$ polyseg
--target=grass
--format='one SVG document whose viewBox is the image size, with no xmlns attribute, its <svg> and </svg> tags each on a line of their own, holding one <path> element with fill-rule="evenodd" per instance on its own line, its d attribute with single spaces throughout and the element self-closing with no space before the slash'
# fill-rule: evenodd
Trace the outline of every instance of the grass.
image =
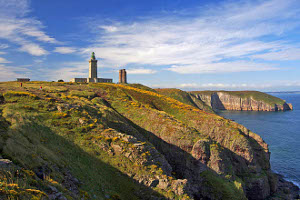
<svg viewBox="0 0 300 200">
<path fill-rule="evenodd" d="M 1 125 L 9 124 L 2 150 L 2 155 L 13 160 L 18 165 L 30 170 L 35 170 L 42 166 L 49 166 L 49 177 L 53 178 L 62 177 L 55 181 L 62 190 L 63 194 L 67 196 L 71 196 L 62 183 L 63 179 L 64 169 L 68 168 L 74 176 L 86 183 L 80 187 L 80 190 L 88 192 L 89 196 L 95 196 L 102 199 L 106 195 L 116 198 L 118 196 L 123 199 L 137 199 L 140 194 L 132 191 L 144 190 L 143 194 L 147 193 L 157 196 L 164 195 L 168 196 L 168 192 L 157 188 L 152 191 L 146 187 L 136 182 L 124 174 L 130 173 L 141 178 L 147 179 L 162 176 L 166 176 L 164 170 L 162 170 L 156 162 L 158 169 L 154 171 L 146 165 L 141 165 L 123 156 L 126 151 L 132 152 L 133 144 L 123 141 L 116 136 L 117 132 L 113 130 L 104 138 L 109 126 L 118 128 L 120 122 L 125 120 L 112 109 L 108 107 L 106 101 L 99 97 L 94 98 L 92 102 L 88 100 L 93 98 L 95 93 L 91 91 L 87 91 L 83 92 L 75 90 L 65 94 L 63 98 L 54 98 L 54 101 L 49 101 L 42 91 L 33 98 L 24 99 L 23 97 L 31 97 L 31 93 L 19 92 L 6 92 L 4 96 L 8 101 L 3 107 L 3 118 L 9 122 L 1 123 Z M 136 151 L 136 161 L 147 163 L 152 166 L 150 159 L 153 152 L 147 150 L 152 148 L 151 144 L 143 143 L 140 145 L 145 146 L 145 151 Z M 123 150 L 122 154 L 109 155 L 106 149 L 101 148 L 103 145 L 111 149 L 113 145 L 118 145 L 122 146 Z M 119 120 L 117 125 L 107 122 Z M 56 168 L 62 169 L 57 174 L 51 173 L 58 170 Z M 45 190 L 39 186 L 33 189 Z M 83 119 L 84 123 L 80 124 L 79 119 Z M 62 107 L 60 111 L 56 110 L 58 106 Z M 18 97 L 17 101 L 10 99 Z M 74 107 L 67 105 L 79 105 Z M 28 197 L 23 195 L 22 199 Z M 114 133 L 115 137 L 110 138 Z"/>
<path fill-rule="evenodd" d="M 201 100 L 197 98 L 196 98 L 191 94 L 181 90 L 177 89 L 156 89 L 156 91 L 160 94 L 170 97 L 179 101 L 183 103 L 194 107 L 204 111 L 213 113 L 213 110 Z"/>
<path fill-rule="evenodd" d="M 32 99 L 34 100 L 38 98 L 37 95 L 33 94 L 29 92 L 17 91 L 8 91 L 4 93 L 3 96 L 5 100 L 6 101 L 10 102 L 17 101 L 28 100 L 26 99 L 30 100 Z"/>
<path fill-rule="evenodd" d="M 210 147 L 211 154 L 215 156 L 224 155 L 228 157 L 228 162 L 235 156 L 248 162 L 263 163 L 268 161 L 263 151 L 258 150 L 264 144 L 260 137 L 240 125 L 225 119 L 209 111 L 199 107 L 191 95 L 180 90 L 155 90 L 139 84 L 111 84 L 107 83 L 79 84 L 39 82 L 26 83 L 22 89 L 16 82 L 10 83 L 0 83 L 0 93 L 4 95 L 5 103 L 0 105 L 0 133 L 1 155 L 12 160 L 18 166 L 35 173 L 33 180 L 42 181 L 39 185 L 28 183 L 22 190 L 35 189 L 45 193 L 49 192 L 49 185 L 54 184 L 65 196 L 74 197 L 74 193 L 70 192 L 64 183 L 66 179 L 65 174 L 69 172 L 83 183 L 76 186 L 82 198 L 103 199 L 107 196 L 117 199 L 138 199 L 145 196 L 153 196 L 176 199 L 188 198 L 186 193 L 179 194 L 173 189 L 177 179 L 185 176 L 177 166 L 186 167 L 184 161 L 194 160 L 191 153 L 194 144 L 200 139 L 211 139 L 218 148 Z M 234 193 L 243 198 L 241 181 L 243 177 L 235 173 L 234 165 L 223 163 L 230 168 L 230 173 L 226 171 L 221 172 L 221 176 L 205 172 L 202 176 L 207 187 L 215 194 L 219 193 L 226 198 L 231 198 Z M 164 189 L 157 187 L 149 187 L 149 180 L 166 179 L 169 185 Z M 43 180 L 36 175 L 41 166 L 47 169 L 43 174 L 48 178 Z M 163 163 L 167 162 L 162 156 L 166 157 L 173 168 L 173 172 Z M 233 177 L 230 181 L 222 177 L 227 175 Z M 44 90 L 38 90 L 42 84 Z"/>
<path fill-rule="evenodd" d="M 93 92 L 85 91 L 78 91 L 74 90 L 70 92 L 70 96 L 77 97 L 83 97 L 89 99 L 91 99 L 97 95 Z"/>
<path fill-rule="evenodd" d="M 132 84 L 127 84 L 131 87 L 132 87 L 144 90 L 154 92 L 156 92 L 156 90 L 141 84 L 134 83 Z"/>
<path fill-rule="evenodd" d="M 242 189 L 241 184 L 237 181 L 232 182 L 217 176 L 212 171 L 208 170 L 205 171 L 201 173 L 201 175 L 204 179 L 204 181 L 203 188 L 204 186 L 207 191 L 206 192 L 210 194 L 213 200 L 214 199 L 240 200 L 244 199 L 244 200 L 248 199 L 244 196 L 243 187 Z"/>
<path fill-rule="evenodd" d="M 38 184 L 43 185 L 43 183 L 41 183 L 36 180 L 32 171 L 27 170 L 23 169 L 11 168 L 7 170 L 0 169 L 0 198 L 13 199 L 45 199 L 47 198 L 47 194 L 46 194 L 42 191 L 34 188 L 33 184 L 34 185 Z"/>
</svg>

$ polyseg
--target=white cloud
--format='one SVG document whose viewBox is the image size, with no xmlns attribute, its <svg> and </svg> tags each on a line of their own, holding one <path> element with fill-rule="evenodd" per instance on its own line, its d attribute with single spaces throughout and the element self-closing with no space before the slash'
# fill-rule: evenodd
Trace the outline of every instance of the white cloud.
<svg viewBox="0 0 300 200">
<path fill-rule="evenodd" d="M 35 56 L 39 56 L 47 54 L 47 52 L 44 48 L 40 46 L 39 42 L 50 43 L 58 43 L 54 38 L 48 35 L 42 30 L 44 27 L 40 21 L 34 18 L 27 16 L 30 11 L 29 5 L 30 1 L 28 0 L 0 0 L 0 39 L 3 39 L 21 46 L 19 49 L 30 54 Z"/>
<path fill-rule="evenodd" d="M 55 52 L 63 54 L 70 54 L 76 52 L 76 49 L 72 47 L 56 47 L 54 51 Z"/>
<path fill-rule="evenodd" d="M 29 70 L 25 67 L 18 67 L 8 66 L 1 64 L 0 65 L 0 72 L 1 70 L 0 77 L 0 81 L 11 81 L 17 78 L 18 77 L 25 77 L 23 76 L 29 72 Z"/>
<path fill-rule="evenodd" d="M 0 49 L 5 49 L 9 47 L 9 45 L 5 44 L 0 44 Z"/>
<path fill-rule="evenodd" d="M 284 81 L 260 82 L 252 83 L 243 82 L 231 83 L 195 83 L 171 84 L 156 84 L 150 85 L 150 87 L 157 88 L 179 88 L 179 89 L 191 91 L 191 90 L 195 91 L 200 90 L 198 91 L 209 90 L 252 90 L 269 91 L 273 91 L 294 90 L 299 90 L 300 85 L 300 81 L 290 81 L 286 80 Z"/>
<path fill-rule="evenodd" d="M 283 49 L 279 51 L 265 53 L 261 54 L 253 55 L 252 57 L 258 59 L 268 60 L 275 61 L 293 60 L 300 60 L 300 48 L 290 48 L 288 49 Z"/>
<path fill-rule="evenodd" d="M 282 81 L 281 85 L 284 86 L 288 87 L 292 86 L 293 87 L 300 87 L 300 81 Z"/>
<path fill-rule="evenodd" d="M 47 35 L 42 31 L 38 29 L 41 27 L 28 26 L 30 27 L 25 27 L 21 29 L 22 33 L 25 35 L 29 36 L 34 37 L 38 40 L 43 42 L 52 43 L 57 43 L 57 42 L 54 38 Z M 41 26 L 40 24 L 42 23 L 39 23 L 35 24 Z"/>
<path fill-rule="evenodd" d="M 19 50 L 25 52 L 26 52 L 34 56 L 39 56 L 46 55 L 48 52 L 44 49 L 39 46 L 39 45 L 32 43 L 28 43 L 27 45 L 25 42 Z"/>
<path fill-rule="evenodd" d="M 66 81 L 70 81 L 70 79 L 75 78 L 87 78 L 88 76 L 88 62 L 67 62 L 59 64 L 62 66 L 62 67 L 58 69 L 45 69 L 43 70 L 44 78 L 48 80 L 55 80 L 62 79 Z"/>
<path fill-rule="evenodd" d="M 28 13 L 29 11 L 29 0 L 0 0 L 1 10 L 1 11 L 0 15 L 13 16 L 21 17 Z"/>
<path fill-rule="evenodd" d="M 126 70 L 128 74 L 153 74 L 157 72 L 158 71 L 150 69 L 138 68 L 131 68 L 133 69 L 128 69 Z"/>
<path fill-rule="evenodd" d="M 182 66 L 178 65 L 174 65 L 168 68 L 167 69 L 167 70 L 175 72 L 182 74 L 203 73 L 218 73 L 237 72 L 258 71 L 276 70 L 279 69 L 269 64 L 256 63 L 250 62 L 240 61 L 236 61 L 238 62 L 231 62 L 223 63 L 225 62 L 213 63 L 204 63 L 200 65 L 193 65 L 191 64 L 186 66 L 182 65 Z"/>
<path fill-rule="evenodd" d="M 118 30 L 119 29 L 115 26 L 99 26 L 99 28 L 101 28 L 108 32 L 114 32 Z"/>
<path fill-rule="evenodd" d="M 260 84 L 256 84 L 240 83 L 236 84 L 218 83 L 213 83 L 199 84 L 192 83 L 188 84 L 182 84 L 178 85 L 179 88 L 186 89 L 202 89 L 200 90 L 207 89 L 218 89 L 216 90 L 223 89 L 264 89 L 274 87 L 274 85 L 270 84 L 264 84 L 266 83 Z"/>
<path fill-rule="evenodd" d="M 0 72 L 1 70 L 0 76 L 0 80 L 3 81 L 9 81 L 18 76 L 17 75 L 16 73 L 12 71 L 8 68 L 3 65 L 0 64 Z"/>
<path fill-rule="evenodd" d="M 293 87 L 300 86 L 299 82 L 291 82 L 287 81 L 289 82 L 282 82 L 262 83 L 206 83 L 202 84 L 198 83 L 194 83 L 172 84 L 163 85 L 159 84 L 151 85 L 151 87 L 158 88 L 178 88 L 184 90 L 193 90 L 195 91 L 200 90 L 198 91 L 207 90 L 264 90 L 269 91 L 280 88 L 285 88 L 293 86 Z"/>
<path fill-rule="evenodd" d="M 4 58 L 1 58 L 0 56 L 0 63 L 10 63 L 10 61 L 8 61 Z"/>
<path fill-rule="evenodd" d="M 102 58 L 103 62 L 108 65 L 121 66 L 133 64 L 160 66 L 164 66 L 169 70 L 179 73 L 206 73 L 229 72 L 275 70 L 279 68 L 269 64 L 257 63 L 257 61 L 251 59 L 253 54 L 261 54 L 265 52 L 279 51 L 290 46 L 284 41 L 263 41 L 261 38 L 265 36 L 271 36 L 275 37 L 280 36 L 300 25 L 299 5 L 297 0 L 270 0 L 268 1 L 257 1 L 247 2 L 243 1 L 231 3 L 225 2 L 224 4 L 214 5 L 212 9 L 200 9 L 193 17 L 171 16 L 140 20 L 129 24 L 114 23 L 110 26 L 98 25 L 98 34 L 94 44 L 83 50 L 86 54 L 93 51 Z M 93 31 L 95 31 L 95 24 L 93 24 Z"/>
</svg>

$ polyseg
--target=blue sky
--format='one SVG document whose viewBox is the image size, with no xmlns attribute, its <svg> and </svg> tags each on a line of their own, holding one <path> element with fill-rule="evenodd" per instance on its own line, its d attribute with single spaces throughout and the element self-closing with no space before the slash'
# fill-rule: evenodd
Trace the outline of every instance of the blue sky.
<svg viewBox="0 0 300 200">
<path fill-rule="evenodd" d="M 174 87 L 186 90 L 201 90 L 210 89 L 278 91 L 300 90 L 300 0 L 229 1 L 171 0 L 153 0 L 149 1 L 133 0 L 91 0 L 87 1 L 77 0 L 0 0 L 0 81 L 6 81 L 13 80 L 18 77 L 28 77 L 34 80 L 45 80 L 49 81 L 61 79 L 68 80 L 74 77 L 88 77 L 88 60 L 93 50 L 98 60 L 98 72 L 102 78 L 112 78 L 117 82 L 119 68 L 126 68 L 128 72 L 128 81 L 132 83 L 140 83 L 154 87 Z"/>
</svg>

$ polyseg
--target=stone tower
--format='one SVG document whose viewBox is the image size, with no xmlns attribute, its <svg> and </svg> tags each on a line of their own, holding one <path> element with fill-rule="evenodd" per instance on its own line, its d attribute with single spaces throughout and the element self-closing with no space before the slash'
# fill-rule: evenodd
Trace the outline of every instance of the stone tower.
<svg viewBox="0 0 300 200">
<path fill-rule="evenodd" d="M 127 83 L 127 74 L 125 69 L 121 69 L 120 71 L 119 69 L 119 83 Z"/>
<path fill-rule="evenodd" d="M 127 73 L 125 69 L 123 69 L 123 73 L 122 75 L 123 77 L 122 76 L 123 83 L 127 83 Z"/>
<path fill-rule="evenodd" d="M 97 82 L 97 77 L 98 79 L 97 72 L 97 61 L 95 57 L 95 53 L 93 52 L 92 51 L 91 59 L 89 61 L 89 77 L 90 81 L 88 82 Z"/>
</svg>

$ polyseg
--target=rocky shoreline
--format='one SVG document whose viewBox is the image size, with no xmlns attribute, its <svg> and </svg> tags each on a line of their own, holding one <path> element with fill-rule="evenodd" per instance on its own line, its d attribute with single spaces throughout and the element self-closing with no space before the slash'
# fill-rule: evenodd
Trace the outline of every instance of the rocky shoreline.
<svg viewBox="0 0 300 200">
<path fill-rule="evenodd" d="M 272 195 L 270 199 L 272 200 L 285 199 L 291 200 L 298 199 L 300 198 L 299 193 L 299 187 L 297 186 L 293 183 L 289 181 L 285 180 L 283 175 L 275 173 L 277 175 L 278 179 L 277 192 L 273 195 Z"/>
</svg>

